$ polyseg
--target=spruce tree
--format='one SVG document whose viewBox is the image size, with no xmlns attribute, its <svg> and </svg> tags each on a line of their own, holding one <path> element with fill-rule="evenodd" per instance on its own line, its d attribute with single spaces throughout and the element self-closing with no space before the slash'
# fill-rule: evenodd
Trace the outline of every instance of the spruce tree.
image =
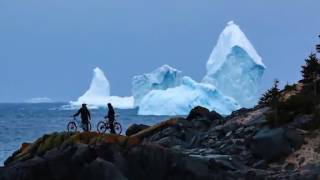
<svg viewBox="0 0 320 180">
<path fill-rule="evenodd" d="M 317 58 L 315 53 L 311 53 L 307 59 L 305 59 L 306 64 L 302 66 L 302 73 L 303 79 L 301 81 L 302 83 L 307 84 L 312 83 L 315 79 L 316 77 L 320 75 L 320 63 L 318 59 Z"/>
<path fill-rule="evenodd" d="M 279 91 L 278 84 L 279 82 L 276 78 L 274 81 L 273 87 L 265 92 L 262 96 L 259 101 L 259 104 L 262 105 L 272 106 L 273 105 L 273 101 L 276 99 L 278 99 L 280 94 L 280 89 Z"/>
<path fill-rule="evenodd" d="M 262 105 L 266 105 L 269 106 L 271 101 L 270 101 L 272 96 L 271 95 L 271 89 L 268 90 L 263 94 L 258 103 L 258 104 Z"/>
</svg>

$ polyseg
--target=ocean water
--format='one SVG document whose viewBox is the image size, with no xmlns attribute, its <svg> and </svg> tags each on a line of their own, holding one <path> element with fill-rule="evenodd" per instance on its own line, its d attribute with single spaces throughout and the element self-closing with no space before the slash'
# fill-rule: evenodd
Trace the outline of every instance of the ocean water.
<svg viewBox="0 0 320 180">
<path fill-rule="evenodd" d="M 25 103 L 15 104 L 7 103 L 9 104 L 0 103 L 0 165 L 3 165 L 3 163 L 14 151 L 18 149 L 23 142 L 32 142 L 43 135 L 47 133 L 66 131 L 67 123 L 73 118 L 69 117 L 74 114 L 77 110 L 75 109 L 62 108 L 67 104 L 59 103 L 51 103 L 29 104 Z M 124 134 L 127 127 L 134 123 L 152 125 L 166 119 L 171 118 L 167 116 L 137 116 L 137 109 L 129 109 L 127 110 L 115 109 L 117 116 L 118 114 L 117 121 L 120 122 L 123 128 L 122 134 Z M 96 126 L 99 121 L 102 120 L 106 113 L 106 108 L 90 109 L 92 117 L 92 130 L 96 132 Z"/>
</svg>

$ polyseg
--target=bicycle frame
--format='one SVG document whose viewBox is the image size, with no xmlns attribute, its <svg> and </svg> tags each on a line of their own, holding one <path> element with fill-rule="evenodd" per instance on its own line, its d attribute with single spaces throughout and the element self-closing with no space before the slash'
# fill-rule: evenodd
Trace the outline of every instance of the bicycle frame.
<svg viewBox="0 0 320 180">
<path fill-rule="evenodd" d="M 85 124 L 81 122 L 78 118 L 74 117 L 73 116 L 73 120 L 68 121 L 70 122 L 74 122 L 75 123 L 77 127 L 82 128 L 84 131 L 84 126 Z M 89 127 L 88 131 L 90 131 L 91 128 L 90 121 L 88 121 L 88 129 Z"/>
</svg>

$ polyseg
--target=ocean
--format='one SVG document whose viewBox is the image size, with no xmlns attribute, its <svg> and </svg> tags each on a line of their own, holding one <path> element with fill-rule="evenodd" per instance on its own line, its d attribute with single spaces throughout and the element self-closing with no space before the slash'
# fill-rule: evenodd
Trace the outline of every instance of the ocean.
<svg viewBox="0 0 320 180">
<path fill-rule="evenodd" d="M 0 165 L 3 165 L 3 163 L 12 153 L 18 149 L 23 142 L 32 142 L 47 133 L 66 131 L 67 129 L 67 123 L 73 118 L 69 117 L 74 114 L 78 109 L 65 108 L 67 104 L 65 103 L 0 103 Z M 121 109 L 115 109 L 117 116 L 118 114 L 117 121 L 120 122 L 123 128 L 122 134 L 124 134 L 127 128 L 132 124 L 141 124 L 152 125 L 171 117 L 168 116 L 141 116 L 137 115 L 137 109 L 129 109 L 125 110 Z M 92 131 L 96 131 L 96 126 L 98 122 L 102 120 L 106 113 L 106 108 L 99 108 L 97 109 L 91 109 L 92 121 L 91 120 L 92 127 Z"/>
</svg>

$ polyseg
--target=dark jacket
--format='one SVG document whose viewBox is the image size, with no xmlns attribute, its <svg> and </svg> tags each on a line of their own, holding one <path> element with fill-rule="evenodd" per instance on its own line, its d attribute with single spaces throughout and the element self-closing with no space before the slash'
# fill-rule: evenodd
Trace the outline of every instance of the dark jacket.
<svg viewBox="0 0 320 180">
<path fill-rule="evenodd" d="M 108 107 L 108 115 L 106 116 L 109 120 L 110 121 L 114 121 L 115 117 L 115 112 L 112 106 Z"/>
<path fill-rule="evenodd" d="M 87 108 L 83 107 L 81 107 L 77 113 L 73 115 L 75 117 L 79 115 L 80 114 L 81 114 L 81 118 L 82 122 L 88 122 L 90 118 L 91 121 L 91 116 L 89 110 Z"/>
</svg>

